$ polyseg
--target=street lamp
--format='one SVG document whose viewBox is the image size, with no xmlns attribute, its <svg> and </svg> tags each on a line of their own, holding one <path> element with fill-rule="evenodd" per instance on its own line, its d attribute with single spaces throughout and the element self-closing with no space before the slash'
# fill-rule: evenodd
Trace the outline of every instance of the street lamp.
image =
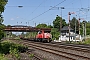
<svg viewBox="0 0 90 60">
<path fill-rule="evenodd" d="M 24 6 L 19 6 L 17 7 L 22 8 Z"/>
<path fill-rule="evenodd" d="M 57 8 L 59 11 L 59 8 L 61 9 L 61 15 L 60 26 L 60 31 L 61 33 L 62 23 L 62 9 L 66 9 L 64 7 L 52 7 L 51 5 L 52 9 L 55 8 Z M 58 15 L 57 14 L 57 16 L 58 16 Z"/>
<path fill-rule="evenodd" d="M 80 20 L 83 20 L 84 22 L 84 18 L 80 18 L 78 19 L 79 29 L 78 27 L 79 33 L 79 40 L 80 38 Z M 85 26 L 82 26 L 84 27 L 83 30 L 83 31 L 87 30 L 85 28 L 84 30 Z M 83 34 L 85 34 L 84 31 Z M 85 25 L 85 23 L 83 24 Z M 84 38 L 84 35 L 83 36 Z"/>
<path fill-rule="evenodd" d="M 68 14 L 69 26 L 69 43 L 70 41 L 70 15 L 72 14 L 76 14 L 73 12 L 69 12 Z"/>
<path fill-rule="evenodd" d="M 62 23 L 62 9 L 66 9 L 64 7 L 60 7 L 61 9 L 61 16 L 60 27 L 60 31 L 61 33 Z"/>
<path fill-rule="evenodd" d="M 83 32 L 84 42 L 86 38 L 86 21 L 84 19 L 83 24 Z"/>
<path fill-rule="evenodd" d="M 75 21 L 75 43 L 76 41 L 76 23 L 77 19 Z M 77 14 L 76 17 L 77 18 Z"/>
<path fill-rule="evenodd" d="M 79 40 L 80 38 L 80 21 L 81 19 L 79 17 L 78 21 L 79 27 L 78 31 L 79 29 Z"/>
</svg>

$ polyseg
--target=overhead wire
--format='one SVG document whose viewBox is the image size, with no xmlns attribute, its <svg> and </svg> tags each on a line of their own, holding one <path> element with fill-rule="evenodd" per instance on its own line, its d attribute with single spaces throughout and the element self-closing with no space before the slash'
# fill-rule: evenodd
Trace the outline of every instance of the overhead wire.
<svg viewBox="0 0 90 60">
<path fill-rule="evenodd" d="M 31 13 L 31 14 L 35 12 L 45 1 L 48 1 L 46 0 L 45 0 L 39 4 Z"/>
<path fill-rule="evenodd" d="M 78 8 L 64 8 L 67 9 L 80 9 Z M 69 3 L 64 6 L 67 6 L 72 2 L 74 1 L 70 1 Z M 55 7 L 52 8 L 58 8 L 58 7 L 53 6 Z M 67 16 L 68 15 L 65 15 L 61 17 Z M 49 21 L 48 19 L 47 23 Z M 54 9 L 50 9 L 52 10 Z M 51 18 L 50 20 L 52 20 Z M 58 9 L 58 10 L 59 10 L 60 9 Z M 51 13 L 51 15 L 52 15 L 52 14 Z M 54 19 L 53 18 L 53 20 L 54 20 Z M 46 23 L 46 22 L 45 21 L 45 23 Z"/>
<path fill-rule="evenodd" d="M 80 0 L 81 7 L 82 9 L 82 0 Z"/>
<path fill-rule="evenodd" d="M 89 0 L 88 1 L 88 9 L 89 7 Z"/>
<path fill-rule="evenodd" d="M 35 17 L 28 21 L 31 21 L 44 14 L 51 10 L 53 7 L 44 12 Z M 55 6 L 55 7 L 61 4 L 67 0 L 64 0 L 62 1 L 56 5 Z"/>
<path fill-rule="evenodd" d="M 80 11 L 82 8 L 82 1 L 80 0 L 81 6 L 81 8 L 76 8 L 80 10 L 74 12 L 77 14 L 80 18 L 80 14 L 83 15 L 79 12 L 82 12 Z M 61 17 L 67 16 L 68 15 L 65 15 Z M 83 8 L 86 10 L 87 10 L 87 8 Z M 89 4 L 87 5 L 89 6 Z M 73 7 L 73 9 L 74 9 L 74 8 Z M 89 8 L 89 9 L 90 9 L 90 8 Z"/>
<path fill-rule="evenodd" d="M 42 3 L 46 1 L 47 0 L 44 1 L 38 5 L 38 7 L 34 9 L 34 11 L 32 13 L 36 11 L 36 9 L 38 9 L 39 8 L 41 4 L 44 4 Z M 58 4 L 56 5 L 50 9 L 48 10 L 52 10 L 54 7 L 59 5 L 60 4 L 62 3 L 60 3 Z M 46 12 L 48 11 L 46 11 L 41 14 L 41 15 L 45 13 Z M 71 8 L 66 8 L 69 9 L 73 9 Z M 40 16 L 39 14 L 37 17 Z M 67 3 L 66 7 L 68 5 Z M 13 6 L 16 7 L 18 6 Z M 29 5 L 28 7 L 30 7 Z M 67 16 L 66 14 L 65 16 Z M 72 1 L 71 0 L 71 2 L 72 2 Z M 12 6 L 11 5 L 11 7 L 12 7 Z M 25 20 L 26 20 L 26 19 L 25 18 Z"/>
<path fill-rule="evenodd" d="M 79 8 L 64 8 L 67 9 L 74 9 L 72 10 L 77 9 L 81 9 Z M 64 17 L 68 15 L 63 15 L 65 16 L 61 16 Z M 73 2 L 72 0 L 70 3 Z M 68 6 L 68 5 L 69 4 L 65 5 Z M 75 11 L 78 12 L 80 11 Z M 73 5 L 72 4 L 72 6 L 73 6 Z M 67 17 L 67 19 L 68 19 L 68 18 Z"/>
</svg>

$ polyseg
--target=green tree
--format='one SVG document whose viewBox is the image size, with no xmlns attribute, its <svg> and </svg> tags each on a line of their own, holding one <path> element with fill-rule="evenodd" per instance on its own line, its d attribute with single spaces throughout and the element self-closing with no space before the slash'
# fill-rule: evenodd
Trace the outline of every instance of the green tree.
<svg viewBox="0 0 90 60">
<path fill-rule="evenodd" d="M 90 22 L 86 22 L 86 34 L 89 35 L 90 35 Z"/>
<path fill-rule="evenodd" d="M 78 30 L 79 26 L 78 21 L 74 16 L 73 18 L 70 22 L 70 24 L 71 28 L 75 30 L 75 20 L 76 22 L 76 30 Z"/>
<path fill-rule="evenodd" d="M 12 25 L 7 25 L 7 27 L 10 27 Z"/>
<path fill-rule="evenodd" d="M 56 28 L 52 28 L 51 32 L 52 36 L 52 40 L 57 39 L 58 39 L 58 38 L 60 34 L 59 30 Z"/>
<path fill-rule="evenodd" d="M 53 28 L 53 26 L 51 25 L 46 26 L 49 28 Z"/>
<path fill-rule="evenodd" d="M 4 12 L 5 6 L 7 4 L 8 0 L 0 0 L 0 13 Z"/>
<path fill-rule="evenodd" d="M 86 35 L 90 35 L 90 22 L 88 21 L 89 22 L 85 21 L 86 25 Z M 81 25 L 80 30 L 81 28 L 80 32 L 82 36 L 83 34 L 83 24 L 84 20 L 83 23 L 82 21 L 80 27 Z"/>
<path fill-rule="evenodd" d="M 47 25 L 45 24 L 39 24 L 35 27 L 40 28 L 47 28 Z"/>
<path fill-rule="evenodd" d="M 8 0 L 0 0 L 0 40 L 4 35 L 4 31 L 3 30 L 5 26 L 6 25 L 2 24 L 4 20 L 2 15 L 1 15 L 3 11 L 4 13 L 5 5 L 7 4 Z"/>
<path fill-rule="evenodd" d="M 62 28 L 65 26 L 67 26 L 67 22 L 66 24 L 65 19 L 63 19 L 57 15 L 55 20 L 53 22 L 53 27 L 51 33 L 53 36 L 53 41 L 56 37 L 57 40 L 60 34 L 60 30 L 59 32 L 60 28 L 60 23 L 62 19 Z"/>
<path fill-rule="evenodd" d="M 65 23 L 65 19 L 60 19 L 62 18 L 58 16 L 57 16 L 55 20 L 54 19 L 53 24 L 54 28 L 60 29 L 60 21 L 62 20 L 62 27 L 67 26 L 66 21 Z"/>
<path fill-rule="evenodd" d="M 0 26 L 0 40 L 3 36 L 4 38 L 4 31 L 3 31 L 5 27 L 5 25 L 3 24 L 1 25 Z"/>
</svg>

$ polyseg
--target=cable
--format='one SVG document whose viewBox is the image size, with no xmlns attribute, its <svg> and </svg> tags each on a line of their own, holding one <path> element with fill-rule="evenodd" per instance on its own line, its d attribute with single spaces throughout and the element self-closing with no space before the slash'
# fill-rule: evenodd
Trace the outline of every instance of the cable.
<svg viewBox="0 0 90 60">
<path fill-rule="evenodd" d="M 54 7 L 51 8 L 44 12 L 35 17 L 28 21 L 31 21 L 44 14 L 52 9 Z M 61 4 L 67 0 L 64 0 L 58 4 L 54 6 L 55 7 Z"/>
<path fill-rule="evenodd" d="M 81 6 L 82 9 L 82 1 L 80 0 Z"/>
<path fill-rule="evenodd" d="M 32 20 L 42 15 L 43 14 L 47 12 L 59 4 L 56 5 L 50 9 L 52 8 L 37 16 L 34 18 Z M 78 13 L 78 15 L 80 17 L 80 10 L 81 8 L 78 8 L 79 9 L 79 11 L 76 11 L 76 13 Z M 82 3 L 81 3 L 81 7 L 82 7 Z M 71 9 L 71 8 L 68 8 L 68 9 Z M 63 17 L 68 15 L 65 15 Z M 73 9 L 75 9 L 74 7 Z M 77 9 L 77 8 L 76 8 Z M 86 9 L 86 8 L 85 8 Z M 31 20 L 30 21 L 31 21 Z"/>
<path fill-rule="evenodd" d="M 77 8 L 65 8 L 65 9 L 77 9 Z M 65 5 L 68 6 L 71 2 L 73 2 L 73 1 L 70 1 L 68 4 Z M 55 6 L 53 8 L 58 8 L 59 11 L 59 7 L 55 7 Z M 52 14 L 50 16 L 53 15 Z M 67 15 L 65 15 L 66 17 Z M 53 19 L 53 20 L 55 20 Z M 79 9 L 79 8 L 78 9 Z M 52 9 L 53 10 L 53 9 Z M 44 19 L 44 18 L 43 18 Z M 41 20 L 42 20 L 42 19 Z"/>
<path fill-rule="evenodd" d="M 37 6 L 34 10 L 35 11 L 31 12 L 31 14 L 35 12 L 45 1 L 48 1 L 46 0 L 45 0 Z"/>
<path fill-rule="evenodd" d="M 88 9 L 89 7 L 89 0 L 88 1 Z"/>
</svg>

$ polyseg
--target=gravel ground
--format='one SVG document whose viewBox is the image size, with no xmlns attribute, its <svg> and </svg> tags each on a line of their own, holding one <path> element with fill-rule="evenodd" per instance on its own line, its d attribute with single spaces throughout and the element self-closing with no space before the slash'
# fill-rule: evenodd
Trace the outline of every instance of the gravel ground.
<svg viewBox="0 0 90 60">
<path fill-rule="evenodd" d="M 45 47 L 57 50 L 70 53 L 82 56 L 86 57 L 90 57 L 90 53 L 86 52 L 78 51 L 74 49 L 68 49 L 57 47 L 53 47 L 53 48 L 50 46 L 43 45 L 41 46 Z M 37 45 L 38 45 L 38 44 L 37 43 Z M 40 46 L 40 45 L 39 44 L 39 46 Z"/>
<path fill-rule="evenodd" d="M 20 53 L 20 58 L 21 56 L 20 60 L 30 60 L 30 58 L 28 54 L 24 53 Z"/>
<path fill-rule="evenodd" d="M 44 51 L 35 49 L 34 48 L 30 48 L 28 49 L 33 49 L 32 53 L 33 53 L 43 58 L 43 60 L 68 60 L 68 59 L 61 57 L 63 56 L 58 56 Z"/>
</svg>

